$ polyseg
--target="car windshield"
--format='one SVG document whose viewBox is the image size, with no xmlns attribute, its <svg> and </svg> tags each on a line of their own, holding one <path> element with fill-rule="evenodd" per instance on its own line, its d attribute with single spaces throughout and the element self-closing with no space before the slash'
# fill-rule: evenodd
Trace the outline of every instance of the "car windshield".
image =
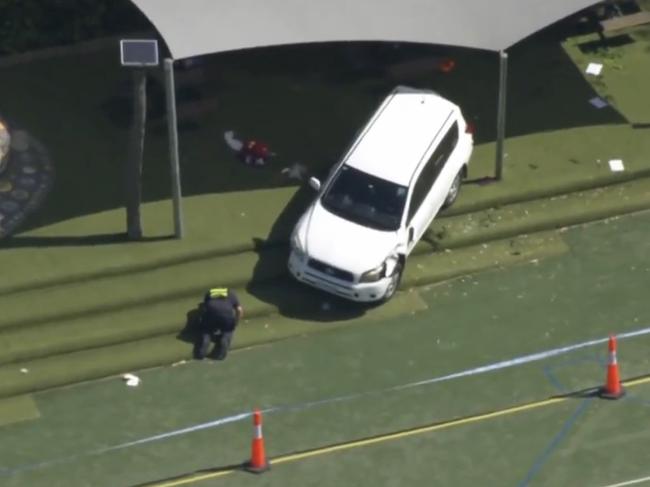
<svg viewBox="0 0 650 487">
<path fill-rule="evenodd" d="M 380 230 L 397 230 L 400 225 L 407 195 L 407 188 L 360 171 L 345 164 L 337 174 L 322 198 L 321 202 L 326 209 L 337 215 L 361 225 Z"/>
</svg>

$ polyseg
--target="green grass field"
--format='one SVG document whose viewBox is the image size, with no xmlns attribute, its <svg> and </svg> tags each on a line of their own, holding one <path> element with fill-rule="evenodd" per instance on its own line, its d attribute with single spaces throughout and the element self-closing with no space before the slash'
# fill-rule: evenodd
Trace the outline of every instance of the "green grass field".
<svg viewBox="0 0 650 487">
<path fill-rule="evenodd" d="M 650 40 L 647 28 L 632 29 L 607 47 L 594 45 L 595 35 L 571 35 L 556 26 L 510 49 L 505 179 L 497 184 L 480 184 L 493 170 L 497 64 L 495 55 L 441 47 L 407 46 L 394 50 L 368 45 L 355 53 L 338 45 L 294 46 L 210 56 L 195 87 L 179 72 L 179 100 L 197 89 L 199 98 L 217 107 L 180 126 L 186 239 L 172 240 L 166 136 L 159 116 L 160 91 L 154 80 L 150 89 L 151 116 L 144 160 L 143 242 L 125 242 L 121 168 L 127 151 L 129 78 L 111 49 L 2 68 L 0 88 L 11 93 L 0 108 L 11 124 L 27 130 L 47 147 L 56 170 L 52 193 L 15 236 L 0 243 L 0 486 L 117 486 L 378 485 L 611 486 L 650 476 L 643 454 L 650 438 L 641 426 L 650 400 L 646 379 L 630 383 L 624 400 L 609 402 L 586 396 L 557 399 L 560 394 L 599 387 L 604 379 L 605 344 L 486 372 L 478 367 L 650 326 L 646 290 L 649 279 L 650 209 L 650 99 L 646 94 Z M 397 83 L 432 88 L 457 102 L 477 127 L 470 177 L 456 206 L 436 220 L 409 262 L 400 294 L 383 307 L 359 307 L 295 284 L 286 275 L 287 236 L 312 194 L 280 173 L 282 167 L 301 161 L 315 175 L 324 175 L 378 101 Z M 224 363 L 190 361 L 191 337 L 182 333 L 205 289 L 218 283 L 238 289 L 248 315 L 237 331 L 232 354 Z M 255 171 L 235 159 L 221 138 L 227 129 L 266 140 L 279 155 L 269 166 Z M 264 429 L 273 470 L 259 477 L 238 470 L 249 455 L 252 428 L 247 414 L 255 407 L 268 408 Z M 625 379 L 649 375 L 648 334 L 620 340 L 619 357 Z M 407 59 L 452 55 L 458 66 L 449 76 L 430 70 L 396 75 L 391 66 Z M 604 62 L 603 76 L 594 79 L 581 73 L 590 61 Z M 131 371 L 143 378 L 140 388 L 127 388 L 118 374 Z M 587 101 L 598 94 L 611 104 L 599 111 Z M 623 158 L 625 172 L 612 173 L 607 162 Z M 220 426 L 200 426 L 225 417 Z M 466 370 L 462 377 L 437 379 Z"/>
<path fill-rule="evenodd" d="M 413 291 L 426 306 L 393 317 L 235 352 L 223 363 L 203 362 L 141 371 L 142 386 L 130 390 L 118 377 L 32 396 L 40 418 L 4 425 L 0 454 L 6 485 L 134 485 L 158 480 L 154 485 L 243 485 L 327 485 L 344 481 L 349 485 L 401 485 L 435 480 L 439 485 L 602 485 L 648 475 L 642 453 L 649 435 L 638 427 L 648 408 L 647 385 L 630 385 L 626 398 L 617 402 L 578 397 L 464 423 L 459 419 L 546 400 L 561 393 L 597 387 L 604 381 L 605 344 L 538 361 L 432 384 L 394 390 L 395 386 L 422 381 L 550 349 L 647 327 L 650 322 L 646 297 L 649 214 L 644 213 L 561 233 L 570 250 L 562 255 Z M 222 475 L 209 469 L 228 469 L 248 458 L 252 428 L 248 419 L 109 451 L 104 449 L 249 411 L 255 407 L 280 407 L 264 417 L 268 455 L 280 462 L 260 478 L 239 471 Z M 620 340 L 619 357 L 624 379 L 648 374 L 650 363 L 646 352 L 650 336 Z M 444 427 L 331 452 L 325 447 L 441 422 L 452 422 Z M 317 449 L 306 459 L 292 454 Z"/>
</svg>

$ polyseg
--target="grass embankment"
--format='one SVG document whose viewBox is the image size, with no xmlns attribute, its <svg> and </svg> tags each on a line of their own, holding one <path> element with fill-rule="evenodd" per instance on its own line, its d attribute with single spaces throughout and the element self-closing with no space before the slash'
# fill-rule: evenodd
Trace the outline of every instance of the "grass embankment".
<svg viewBox="0 0 650 487">
<path fill-rule="evenodd" d="M 181 241 L 171 240 L 171 208 L 165 199 L 168 189 L 164 135 L 151 128 L 145 159 L 145 242 L 131 243 L 123 241 L 124 217 L 121 209 L 119 170 L 125 142 L 123 73 L 100 55 L 86 61 L 45 61 L 15 68 L 2 79 L 17 94 L 7 102 L 7 117 L 18 121 L 47 145 L 57 166 L 57 181 L 48 203 L 28 220 L 33 228 L 3 242 L 0 254 L 0 344 L 0 395 L 10 395 L 189 357 L 191 345 L 175 338 L 207 287 L 221 283 L 238 289 L 251 319 L 241 327 L 234 346 L 241 347 L 344 323 L 361 322 L 377 313 L 343 303 L 290 282 L 284 271 L 288 233 L 311 196 L 308 190 L 297 191 L 279 170 L 295 161 L 305 161 L 314 175 L 325 172 L 386 89 L 397 81 L 349 72 L 336 80 L 305 71 L 288 77 L 265 63 L 254 76 L 245 58 L 223 57 L 209 62 L 204 71 L 207 82 L 220 73 L 217 84 L 205 83 L 205 97 L 220 96 L 219 111 L 198 117 L 196 126 L 181 133 L 187 238 Z M 531 40 L 511 51 L 510 112 L 504 182 L 480 184 L 493 171 L 493 109 L 485 104 L 493 85 L 475 86 L 467 80 L 491 76 L 494 67 L 475 53 L 457 51 L 458 70 L 447 78 L 399 80 L 417 86 L 431 87 L 459 102 L 478 128 L 470 178 L 456 206 L 434 224 L 408 264 L 403 288 L 434 282 L 486 268 L 562 252 L 565 247 L 555 234 L 514 238 L 650 207 L 648 154 L 650 141 L 642 129 L 650 108 L 634 98 L 634 86 L 647 77 L 648 64 L 640 62 L 648 39 L 638 34 L 635 41 L 592 56 L 616 56 L 616 66 L 608 62 L 601 78 L 587 79 L 575 68 L 593 58 L 580 52 L 581 39 L 569 40 L 562 49 L 559 45 Z M 275 162 L 257 171 L 239 163 L 219 139 L 227 128 L 263 138 L 281 154 Z M 381 309 L 386 313 L 401 313 L 418 305 L 405 293 Z M 611 106 L 600 111 L 590 106 L 587 99 L 598 94 L 608 97 Z M 627 171 L 612 174 L 606 161 L 622 158 Z M 65 131 L 57 118 L 66 113 Z M 283 124 L 277 124 L 277 113 L 283 113 Z"/>
</svg>

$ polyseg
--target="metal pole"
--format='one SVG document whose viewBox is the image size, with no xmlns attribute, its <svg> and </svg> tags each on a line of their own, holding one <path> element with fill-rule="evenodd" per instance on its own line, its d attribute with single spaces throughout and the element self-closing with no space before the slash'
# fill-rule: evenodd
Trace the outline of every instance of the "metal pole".
<svg viewBox="0 0 650 487">
<path fill-rule="evenodd" d="M 132 124 L 129 151 L 125 174 L 126 178 L 126 201 L 127 233 L 129 240 L 138 240 L 142 238 L 142 229 L 140 209 L 142 196 L 142 174 L 144 143 L 146 130 L 146 115 L 147 109 L 146 82 L 147 78 L 146 71 L 142 68 L 133 70 L 133 120 Z"/>
<path fill-rule="evenodd" d="M 500 61 L 500 69 L 498 98 L 497 117 L 496 145 L 495 176 L 495 180 L 501 180 L 503 175 L 504 141 L 505 134 L 506 110 L 507 82 L 508 54 L 503 51 L 499 51 Z"/>
<path fill-rule="evenodd" d="M 181 188 L 179 160 L 178 137 L 175 92 L 173 59 L 165 58 L 164 64 L 166 95 L 166 106 L 168 130 L 172 188 L 174 223 L 174 234 L 176 238 L 183 238 L 184 232 L 182 214 Z"/>
</svg>

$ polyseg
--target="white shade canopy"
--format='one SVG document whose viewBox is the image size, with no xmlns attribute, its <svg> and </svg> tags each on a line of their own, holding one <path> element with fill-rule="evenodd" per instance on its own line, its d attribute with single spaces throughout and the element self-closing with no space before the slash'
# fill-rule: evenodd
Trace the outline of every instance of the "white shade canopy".
<svg viewBox="0 0 650 487">
<path fill-rule="evenodd" d="M 503 50 L 550 24 L 596 3 L 592 0 L 230 0 L 131 0 L 149 18 L 167 44 L 174 60 L 217 52 L 264 46 L 300 43 L 338 41 L 396 41 L 440 44 L 496 51 Z"/>
</svg>

